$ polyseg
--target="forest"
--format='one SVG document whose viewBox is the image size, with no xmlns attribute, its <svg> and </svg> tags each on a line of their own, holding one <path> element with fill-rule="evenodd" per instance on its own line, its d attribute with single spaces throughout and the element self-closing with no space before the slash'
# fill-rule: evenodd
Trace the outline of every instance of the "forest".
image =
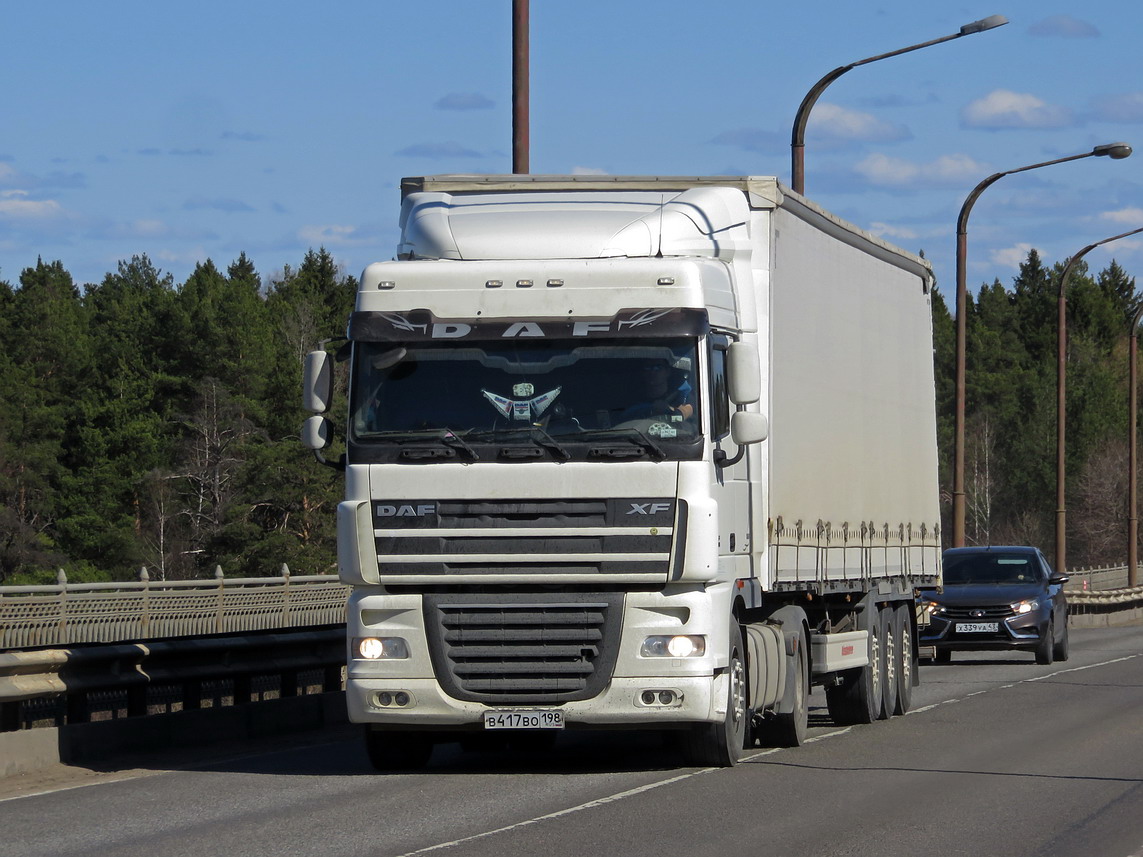
<svg viewBox="0 0 1143 857">
<path fill-rule="evenodd" d="M 132 579 L 145 567 L 153 580 L 208 577 L 220 566 L 227 576 L 275 575 L 284 562 L 294 574 L 335 573 L 335 507 L 342 489 L 338 474 L 318 464 L 300 443 L 302 357 L 325 340 L 341 336 L 354 299 L 355 278 L 344 274 L 326 250 L 309 251 L 300 264 L 263 277 L 243 253 L 223 272 L 206 260 L 180 285 L 141 255 L 121 263 L 99 283 L 79 288 L 60 260 L 23 269 L 17 283 L 0 282 L 0 585 L 54 582 L 58 568 L 73 582 Z M 966 498 L 968 543 L 1034 543 L 1049 552 L 1055 531 L 1056 307 L 1063 262 L 1047 266 L 1033 249 L 1012 282 L 982 284 L 967 306 Z M 1114 261 L 1094 276 L 1081 261 L 1068 280 L 1067 520 L 1069 566 L 1122 563 L 1127 555 L 1128 347 L 1131 320 L 1140 303 L 1133 279 Z M 949 539 L 954 425 L 954 319 L 940 290 L 932 304 L 944 531 Z"/>
</svg>

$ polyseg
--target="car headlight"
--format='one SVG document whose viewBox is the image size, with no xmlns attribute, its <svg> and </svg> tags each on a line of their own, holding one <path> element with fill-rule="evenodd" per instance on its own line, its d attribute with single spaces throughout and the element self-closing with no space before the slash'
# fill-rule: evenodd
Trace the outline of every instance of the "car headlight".
<svg viewBox="0 0 1143 857">
<path fill-rule="evenodd" d="M 1016 614 L 1026 614 L 1036 609 L 1039 605 L 1038 600 L 1034 599 L 1026 600 L 1011 604 L 1011 607 Z"/>
<path fill-rule="evenodd" d="M 700 657 L 705 654 L 705 637 L 700 635 L 676 635 L 672 636 L 651 636 L 646 638 L 641 648 L 641 656 L 646 657 L 666 657 L 677 658 Z"/>
<path fill-rule="evenodd" d="M 353 645 L 353 657 L 357 659 L 371 660 L 388 659 L 405 659 L 409 657 L 409 650 L 406 641 L 401 638 L 387 638 L 368 637 L 355 639 Z"/>
<path fill-rule="evenodd" d="M 939 602 L 931 601 L 921 601 L 921 607 L 924 612 L 931 615 L 939 615 L 944 611 L 944 607 Z"/>
</svg>

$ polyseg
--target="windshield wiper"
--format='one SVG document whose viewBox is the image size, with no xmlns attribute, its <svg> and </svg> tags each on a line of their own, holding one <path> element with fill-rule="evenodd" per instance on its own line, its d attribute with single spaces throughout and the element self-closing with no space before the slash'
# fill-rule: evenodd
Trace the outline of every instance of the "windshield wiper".
<svg viewBox="0 0 1143 857">
<path fill-rule="evenodd" d="M 461 435 L 448 428 L 413 431 L 387 433 L 378 436 L 378 440 L 396 443 L 400 445 L 427 440 L 435 440 L 452 449 L 459 450 L 468 456 L 472 460 L 479 460 L 479 455 L 469 444 L 464 441 Z M 403 455 L 407 452 L 415 452 L 412 450 L 405 450 Z"/>
<path fill-rule="evenodd" d="M 508 436 L 527 434 L 528 438 L 539 447 L 549 450 L 554 456 L 563 460 L 571 459 L 571 454 L 549 434 L 543 427 L 536 425 L 530 425 L 522 427 L 507 429 L 496 429 L 484 432 L 473 432 L 469 434 L 473 439 L 486 437 L 494 439 L 507 435 Z"/>
<path fill-rule="evenodd" d="M 576 440 L 587 440 L 605 437 L 619 437 L 631 440 L 657 460 L 665 460 L 667 456 L 666 452 L 646 434 L 642 430 L 632 427 L 627 428 L 598 429 L 585 432 L 576 436 Z M 621 457 L 626 450 L 593 450 L 597 454 L 605 454 L 614 457 Z"/>
</svg>

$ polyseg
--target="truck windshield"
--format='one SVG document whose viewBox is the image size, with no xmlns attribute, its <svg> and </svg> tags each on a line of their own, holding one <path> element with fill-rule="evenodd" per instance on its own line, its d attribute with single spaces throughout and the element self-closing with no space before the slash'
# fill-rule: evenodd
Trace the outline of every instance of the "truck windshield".
<svg viewBox="0 0 1143 857">
<path fill-rule="evenodd" d="M 533 450 L 532 457 L 581 458 L 587 455 L 613 457 L 690 458 L 698 454 L 700 427 L 697 339 L 629 339 L 582 341 L 509 342 L 493 341 L 402 346 L 394 343 L 355 342 L 350 442 L 357 448 L 439 444 L 463 455 L 485 458 L 481 444 L 501 450 L 522 447 Z"/>
</svg>

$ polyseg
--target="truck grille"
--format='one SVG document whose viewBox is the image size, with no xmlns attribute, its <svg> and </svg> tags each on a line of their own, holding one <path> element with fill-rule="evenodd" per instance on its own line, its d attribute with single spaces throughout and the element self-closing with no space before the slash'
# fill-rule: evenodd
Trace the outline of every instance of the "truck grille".
<svg viewBox="0 0 1143 857">
<path fill-rule="evenodd" d="M 672 546 L 682 543 L 686 506 L 672 498 L 648 499 L 595 499 L 482 501 L 438 500 L 373 501 L 373 526 L 382 583 L 431 583 L 453 581 L 508 583 L 522 577 L 556 579 L 562 582 L 589 583 L 600 578 L 631 583 L 664 583 L 671 569 Z"/>
<path fill-rule="evenodd" d="M 473 594 L 430 594 L 424 596 L 425 624 L 435 672 L 445 691 L 454 698 L 491 704 L 549 704 L 591 698 L 600 692 L 611 676 L 617 655 L 622 611 L 622 593 Z"/>
</svg>

